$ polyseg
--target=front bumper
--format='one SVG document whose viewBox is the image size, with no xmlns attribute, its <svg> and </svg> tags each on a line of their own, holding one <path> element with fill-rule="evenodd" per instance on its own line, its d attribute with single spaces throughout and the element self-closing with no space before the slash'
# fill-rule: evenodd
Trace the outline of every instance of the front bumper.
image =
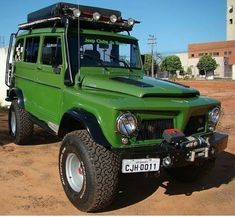
<svg viewBox="0 0 235 217">
<path fill-rule="evenodd" d="M 210 159 L 215 158 L 218 153 L 224 150 L 227 146 L 228 139 L 228 135 L 221 133 L 215 132 L 209 136 L 199 137 L 195 137 L 195 138 L 203 141 L 197 147 L 191 148 L 181 147 L 166 143 L 166 142 L 159 145 L 150 146 L 146 147 L 130 148 L 126 148 L 114 150 L 115 153 L 122 159 L 131 159 L 156 158 L 160 158 L 160 168 L 168 167 L 180 167 L 185 166 L 191 164 L 198 164 L 203 161 Z M 167 166 L 164 162 L 165 158 L 171 159 L 171 163 Z"/>
</svg>

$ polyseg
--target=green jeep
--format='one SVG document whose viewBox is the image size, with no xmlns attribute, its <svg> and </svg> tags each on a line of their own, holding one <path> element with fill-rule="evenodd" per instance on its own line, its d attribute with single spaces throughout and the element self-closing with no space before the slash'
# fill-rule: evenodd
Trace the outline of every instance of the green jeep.
<svg viewBox="0 0 235 217">
<path fill-rule="evenodd" d="M 214 99 L 203 96 L 196 90 L 184 85 L 145 76 L 137 39 L 129 35 L 135 23 L 140 23 L 132 19 L 123 19 L 120 11 L 65 3 L 59 3 L 28 14 L 27 23 L 21 24 L 17 32 L 11 36 L 6 68 L 6 83 L 9 87 L 6 100 L 11 102 L 9 113 L 9 130 L 16 144 L 26 144 L 32 135 L 34 123 L 63 139 L 59 155 L 59 173 L 65 193 L 74 206 L 83 211 L 92 212 L 102 209 L 111 203 L 118 190 L 118 180 L 121 173 L 129 173 L 158 174 L 164 169 L 174 178 L 184 181 L 190 181 L 194 180 L 213 166 L 217 153 L 225 149 L 227 145 L 228 135 L 215 132 L 220 114 L 220 102 Z"/>
</svg>

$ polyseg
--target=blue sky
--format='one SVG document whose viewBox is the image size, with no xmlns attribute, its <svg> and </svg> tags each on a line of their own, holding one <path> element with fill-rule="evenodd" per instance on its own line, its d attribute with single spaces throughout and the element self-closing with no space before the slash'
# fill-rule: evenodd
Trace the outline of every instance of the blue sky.
<svg viewBox="0 0 235 217">
<path fill-rule="evenodd" d="M 226 0 L 143 0 L 120 0 L 116 1 L 106 0 L 70 0 L 66 2 L 102 7 L 119 10 L 121 11 L 124 18 L 132 17 L 142 22 L 140 24 L 136 25 L 131 34 L 139 39 L 141 51 L 145 53 L 150 51 L 147 39 L 150 33 L 156 35 L 157 39 L 157 51 L 162 53 L 186 51 L 188 43 L 196 43 L 214 41 L 223 41 L 226 37 Z M 1 1 L 0 26 L 0 32 L 1 40 L 4 38 L 7 45 L 10 33 L 17 31 L 17 24 L 25 22 L 28 13 L 57 2 L 57 0 L 3 0 Z"/>
</svg>

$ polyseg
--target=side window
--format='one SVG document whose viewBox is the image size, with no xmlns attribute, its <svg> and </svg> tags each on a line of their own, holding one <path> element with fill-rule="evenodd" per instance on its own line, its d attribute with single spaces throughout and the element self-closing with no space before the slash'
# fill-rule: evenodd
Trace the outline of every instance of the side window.
<svg viewBox="0 0 235 217">
<path fill-rule="evenodd" d="M 24 57 L 24 61 L 27 62 L 36 63 L 37 61 L 38 51 L 40 38 L 38 37 L 31 37 L 33 38 L 28 38 L 26 39 L 26 43 Z"/>
<path fill-rule="evenodd" d="M 45 37 L 44 40 L 42 50 L 42 60 L 41 58 L 42 64 L 57 66 L 62 64 L 62 60 L 61 45 L 61 38 L 59 37 L 51 36 L 47 36 L 49 37 Z"/>
<path fill-rule="evenodd" d="M 22 55 L 23 53 L 24 39 L 20 39 L 16 42 L 15 46 L 14 55 L 14 60 L 17 61 L 22 61 L 22 57 L 23 57 Z"/>
</svg>

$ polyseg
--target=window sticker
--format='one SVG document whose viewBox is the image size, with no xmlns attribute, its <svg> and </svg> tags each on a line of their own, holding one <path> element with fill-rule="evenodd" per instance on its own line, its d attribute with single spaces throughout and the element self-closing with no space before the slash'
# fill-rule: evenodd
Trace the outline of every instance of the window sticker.
<svg viewBox="0 0 235 217">
<path fill-rule="evenodd" d="M 100 44 L 111 45 L 109 44 L 114 45 L 118 45 L 123 44 L 119 41 L 117 41 L 109 40 L 102 39 L 96 38 L 98 39 L 91 38 L 93 39 L 89 38 L 85 38 L 84 43 L 85 44 Z"/>
</svg>

